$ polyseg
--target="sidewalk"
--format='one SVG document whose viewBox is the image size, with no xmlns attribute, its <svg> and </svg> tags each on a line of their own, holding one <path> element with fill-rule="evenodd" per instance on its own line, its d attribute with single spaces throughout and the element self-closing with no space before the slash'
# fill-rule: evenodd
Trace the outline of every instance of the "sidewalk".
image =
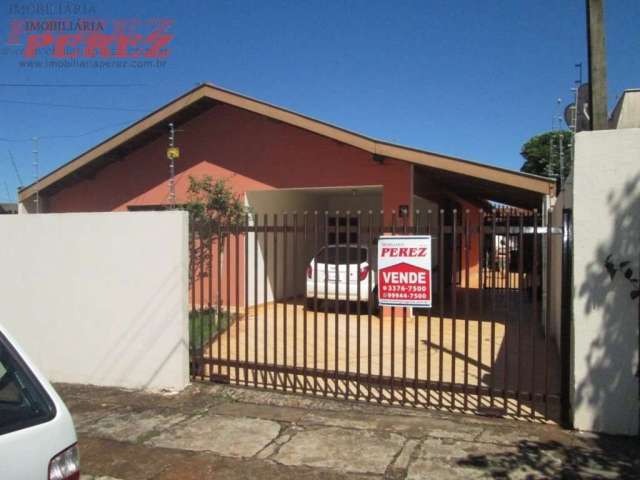
<svg viewBox="0 0 640 480">
<path fill-rule="evenodd" d="M 554 426 L 458 414 L 339 401 L 225 386 L 197 384 L 176 395 L 153 394 L 79 385 L 56 385 L 76 420 L 84 480 L 136 479 L 179 480 L 200 479 L 365 479 L 578 478 L 637 478 L 640 474 L 640 444 L 637 439 L 589 436 L 564 431 Z"/>
</svg>

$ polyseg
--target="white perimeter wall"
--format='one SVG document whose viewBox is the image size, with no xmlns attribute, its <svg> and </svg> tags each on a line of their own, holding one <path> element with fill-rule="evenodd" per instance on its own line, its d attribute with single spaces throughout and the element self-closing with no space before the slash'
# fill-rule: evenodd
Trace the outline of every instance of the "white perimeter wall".
<svg viewBox="0 0 640 480">
<path fill-rule="evenodd" d="M 0 216 L 0 321 L 20 343 L 51 381 L 152 389 L 183 389 L 189 381 L 188 368 L 187 294 L 188 288 L 188 218 L 186 212 L 54 214 Z"/>
<path fill-rule="evenodd" d="M 573 390 L 574 426 L 579 429 L 630 435 L 638 434 L 639 403 L 637 370 L 638 354 L 638 301 L 630 299 L 631 284 L 619 272 L 612 282 L 604 267 L 606 257 L 611 253 L 616 261 L 630 261 L 637 278 L 640 250 L 640 129 L 622 129 L 579 133 L 576 138 L 576 149 L 574 173 L 574 333 L 574 367 Z"/>
</svg>

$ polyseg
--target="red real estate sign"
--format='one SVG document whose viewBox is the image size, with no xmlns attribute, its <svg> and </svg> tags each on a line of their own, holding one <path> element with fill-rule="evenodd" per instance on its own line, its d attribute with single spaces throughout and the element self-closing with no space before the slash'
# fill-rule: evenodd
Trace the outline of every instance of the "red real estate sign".
<svg viewBox="0 0 640 480">
<path fill-rule="evenodd" d="M 378 296 L 380 305 L 411 307 L 432 307 L 431 292 L 431 236 L 384 236 L 379 238 L 378 249 Z"/>
</svg>

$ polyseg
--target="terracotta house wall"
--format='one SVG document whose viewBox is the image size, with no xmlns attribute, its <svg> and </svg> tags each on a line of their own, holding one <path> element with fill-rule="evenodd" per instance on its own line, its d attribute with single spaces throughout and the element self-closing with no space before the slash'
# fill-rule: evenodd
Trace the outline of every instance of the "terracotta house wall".
<svg viewBox="0 0 640 480">
<path fill-rule="evenodd" d="M 412 167 L 409 163 L 387 158 L 382 164 L 373 161 L 371 153 L 286 124 L 224 104 L 220 104 L 179 126 L 176 144 L 181 148 L 181 157 L 176 163 L 176 195 L 178 203 L 185 200 L 189 176 L 210 175 L 215 178 L 225 178 L 236 193 L 242 195 L 249 191 L 289 188 L 345 187 L 349 186 L 382 185 L 382 201 L 386 223 L 390 223 L 391 211 L 403 204 L 412 205 Z M 81 179 L 54 194 L 46 196 L 47 212 L 125 211 L 131 206 L 167 204 L 168 195 L 168 179 L 169 169 L 165 154 L 167 139 L 161 136 L 102 168 L 91 177 Z M 225 263 L 232 258 L 230 299 L 227 295 L 226 282 L 221 290 L 221 303 L 233 305 L 237 297 L 244 305 L 244 247 L 241 239 L 239 258 L 240 278 L 235 275 L 235 245 L 223 258 Z M 205 277 L 203 289 L 198 284 L 189 299 L 197 305 L 209 303 L 209 278 Z M 213 266 L 213 303 L 217 302 L 216 263 L 214 259 Z M 239 295 L 235 291 L 236 280 L 240 283 Z"/>
<path fill-rule="evenodd" d="M 176 165 L 176 192 L 178 202 L 185 199 L 189 176 L 206 174 L 227 179 L 236 193 L 243 194 L 247 191 L 286 188 L 371 185 L 383 185 L 383 208 L 390 211 L 401 204 L 411 204 L 411 164 L 387 158 L 382 165 L 373 161 L 370 153 L 277 121 L 226 105 L 219 105 L 178 127 L 177 144 L 181 149 L 181 156 Z M 92 178 L 84 179 L 47 198 L 48 212 L 127 210 L 128 205 L 165 204 L 168 194 L 168 163 L 165 156 L 167 141 L 165 137 L 160 137 L 99 171 Z"/>
</svg>

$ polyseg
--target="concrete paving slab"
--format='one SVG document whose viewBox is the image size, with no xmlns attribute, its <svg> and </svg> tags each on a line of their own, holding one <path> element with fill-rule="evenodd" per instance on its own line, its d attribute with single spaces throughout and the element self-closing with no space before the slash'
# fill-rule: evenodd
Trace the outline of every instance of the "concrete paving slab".
<svg viewBox="0 0 640 480">
<path fill-rule="evenodd" d="M 78 442 L 81 458 L 81 472 L 99 477 L 103 476 L 126 480 L 148 480 L 157 478 L 162 472 L 179 459 L 184 458 L 186 453 L 193 458 L 193 452 L 180 452 L 163 449 L 147 449 L 144 445 L 86 436 L 80 436 Z"/>
<path fill-rule="evenodd" d="M 88 386 L 64 386 L 64 395 L 78 426 L 83 473 L 91 480 L 186 480 L 223 478 L 228 480 L 260 478 L 277 479 L 386 480 L 468 478 L 501 478 L 518 479 L 543 478 L 640 478 L 640 445 L 636 439 L 579 434 L 548 425 L 417 409 L 390 407 L 219 385 L 194 384 L 169 401 L 167 395 Z"/>
<path fill-rule="evenodd" d="M 411 439 L 407 441 L 402 450 L 391 466 L 393 468 L 402 470 L 406 470 L 408 467 L 415 450 L 420 444 L 419 440 Z"/>
<path fill-rule="evenodd" d="M 327 468 L 345 472 L 383 474 L 405 443 L 405 438 L 399 435 L 379 432 L 328 427 L 327 428 L 307 429 L 297 434 L 287 443 L 282 446 L 276 455 L 272 457 L 275 461 L 287 465 L 302 465 Z"/>
<path fill-rule="evenodd" d="M 322 469 L 314 469 L 307 467 L 295 467 L 279 465 L 273 462 L 255 459 L 242 459 L 218 456 L 208 453 L 204 453 L 174 463 L 152 480 L 273 480 L 380 480 L 380 477 L 374 477 L 367 475 L 350 474 Z"/>
<path fill-rule="evenodd" d="M 476 425 L 462 424 L 452 419 L 446 419 L 435 417 L 421 417 L 417 418 L 388 416 L 384 416 L 379 419 L 378 428 L 388 431 L 392 431 L 411 438 L 423 438 L 427 436 L 441 438 L 448 438 L 472 441 L 482 432 L 483 427 Z"/>
<path fill-rule="evenodd" d="M 194 452 L 160 448 L 111 440 L 80 437 L 79 443 L 83 458 L 83 470 L 92 473 L 81 476 L 82 480 L 212 480 L 220 479 L 229 480 L 263 479 L 276 480 L 375 480 L 380 479 L 369 475 L 351 474 L 330 471 L 326 469 L 314 469 L 306 467 L 290 467 L 263 460 L 223 457 L 207 452 Z"/>
<path fill-rule="evenodd" d="M 347 410 L 356 411 L 361 411 L 366 408 L 377 408 L 374 405 L 367 405 L 357 402 L 344 402 L 336 399 L 310 396 L 299 393 L 293 393 L 285 394 L 279 391 L 256 390 L 250 387 L 239 387 L 223 385 L 207 385 L 200 388 L 205 391 L 224 399 L 245 404 L 250 404 L 276 406 L 291 408 L 311 410 L 336 411 L 343 411 Z M 382 406 L 378 408 L 382 410 Z"/>
<path fill-rule="evenodd" d="M 460 424 L 450 420 L 430 416 L 418 417 L 412 416 L 368 415 L 357 412 L 347 412 L 337 415 L 325 412 L 309 412 L 300 421 L 300 425 L 319 425 L 368 430 L 381 430 L 399 434 L 409 438 L 423 438 L 427 436 L 442 438 L 452 438 L 469 441 L 476 439 L 484 429 L 481 425 L 466 425 L 460 429 Z"/>
<path fill-rule="evenodd" d="M 277 452 L 279 448 L 278 444 L 272 442 L 272 443 L 268 444 L 265 448 L 261 450 L 256 454 L 255 458 L 260 459 L 267 459 L 273 455 Z"/>
<path fill-rule="evenodd" d="M 83 433 L 87 432 L 100 420 L 108 415 L 111 411 L 100 408 L 92 410 L 82 410 L 78 411 L 74 409 L 70 410 L 77 433 Z M 115 407 L 111 407 L 112 411 Z M 72 406 L 67 408 L 73 408 Z"/>
<path fill-rule="evenodd" d="M 194 417 L 187 421 L 165 431 L 161 434 L 148 440 L 146 444 L 152 446 L 171 448 L 195 451 L 210 451 L 224 456 L 237 457 L 251 457 L 255 455 L 277 437 L 280 432 L 281 427 L 277 422 L 260 419 L 243 417 L 228 417 L 217 415 L 203 415 L 205 416 Z"/>
<path fill-rule="evenodd" d="M 429 479 L 438 480 L 469 480 L 485 478 L 493 478 L 489 476 L 485 476 L 482 472 L 476 470 L 465 468 L 451 468 L 450 465 L 418 461 L 415 465 L 410 468 L 405 479 L 408 480 L 425 480 Z"/>
<path fill-rule="evenodd" d="M 328 412 L 321 412 L 313 411 L 305 414 L 300 420 L 299 424 L 306 426 L 332 426 L 342 428 L 369 430 L 374 430 L 378 428 L 381 417 L 370 415 L 362 415 L 361 413 L 347 412 L 339 416 Z"/>
<path fill-rule="evenodd" d="M 186 414 L 163 410 L 147 410 L 137 411 L 128 409 L 126 410 L 112 410 L 106 415 L 102 412 L 98 412 L 95 416 L 88 413 L 80 414 L 76 426 L 78 433 L 89 435 L 99 438 L 104 438 L 122 441 L 135 442 L 156 434 L 188 418 Z"/>
<path fill-rule="evenodd" d="M 476 440 L 479 442 L 493 443 L 507 445 L 512 445 L 522 441 L 539 441 L 542 439 L 530 430 L 517 429 L 513 428 L 496 428 L 488 427 L 483 430 Z"/>
<path fill-rule="evenodd" d="M 282 422 L 294 423 L 299 421 L 307 412 L 307 410 L 302 409 L 271 405 L 260 405 L 247 403 L 233 402 L 226 402 L 211 406 L 208 411 L 214 414 L 230 416 L 239 416 L 272 420 Z"/>
<path fill-rule="evenodd" d="M 415 480 L 428 478 L 447 479 L 462 479 L 491 478 L 484 460 L 491 455 L 515 453 L 515 449 L 511 448 L 488 444 L 484 444 L 479 447 L 476 443 L 457 441 L 459 440 L 429 438 L 422 442 L 413 462 L 409 465 L 406 480 Z M 476 465 L 474 461 L 480 455 L 483 461 Z"/>
</svg>

